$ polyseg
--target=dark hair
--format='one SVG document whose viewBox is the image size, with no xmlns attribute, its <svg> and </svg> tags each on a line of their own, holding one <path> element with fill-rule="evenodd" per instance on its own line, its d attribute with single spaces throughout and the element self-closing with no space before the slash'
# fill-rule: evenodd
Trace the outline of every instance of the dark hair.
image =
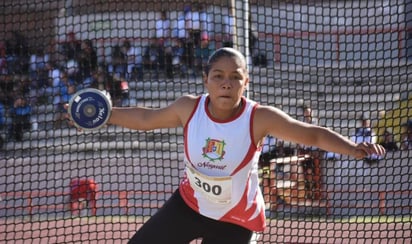
<svg viewBox="0 0 412 244">
<path fill-rule="evenodd" d="M 129 48 L 131 47 L 131 45 L 130 41 L 126 39 L 125 41 L 124 39 L 123 45 L 124 47 Z"/>
<path fill-rule="evenodd" d="M 90 49 L 94 49 L 93 42 L 89 39 L 85 39 L 84 42 Z"/>
<path fill-rule="evenodd" d="M 233 48 L 228 47 L 224 47 L 219 49 L 218 49 L 210 55 L 207 64 L 205 68 L 205 73 L 208 74 L 210 70 L 212 65 L 223 57 L 235 57 L 239 59 L 243 64 L 243 68 L 244 68 L 246 72 L 247 67 L 246 66 L 246 59 L 242 53 L 237 50 Z"/>
<path fill-rule="evenodd" d="M 370 118 L 368 114 L 366 113 L 362 113 L 360 117 L 359 118 L 360 121 L 363 121 L 370 120 Z"/>
<path fill-rule="evenodd" d="M 303 110 L 312 109 L 310 105 L 311 104 L 303 104 L 302 107 Z"/>
</svg>

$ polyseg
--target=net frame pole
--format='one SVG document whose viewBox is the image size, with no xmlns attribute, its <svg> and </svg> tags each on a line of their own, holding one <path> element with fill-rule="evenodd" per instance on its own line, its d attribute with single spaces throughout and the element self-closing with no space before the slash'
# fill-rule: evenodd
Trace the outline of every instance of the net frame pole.
<svg viewBox="0 0 412 244">
<path fill-rule="evenodd" d="M 249 27 L 250 29 L 249 22 L 249 17 L 250 13 L 249 6 L 249 0 L 231 0 L 231 8 L 230 10 L 235 21 L 235 26 L 233 40 L 233 47 L 235 48 L 244 54 L 246 58 L 246 64 L 251 75 L 252 72 L 252 61 L 251 55 L 249 52 Z M 245 94 L 246 97 L 249 98 L 249 86 L 248 84 Z"/>
</svg>

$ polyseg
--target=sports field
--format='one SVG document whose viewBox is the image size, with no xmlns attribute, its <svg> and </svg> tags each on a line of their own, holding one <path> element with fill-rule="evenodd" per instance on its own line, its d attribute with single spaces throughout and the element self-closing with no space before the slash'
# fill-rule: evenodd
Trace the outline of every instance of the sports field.
<svg viewBox="0 0 412 244">
<path fill-rule="evenodd" d="M 380 243 L 411 243 L 411 217 L 398 218 L 387 216 L 381 216 L 379 217 L 362 217 L 342 220 L 320 219 L 295 220 L 289 219 L 268 219 L 268 227 L 264 233 L 259 233 L 257 239 L 257 243 L 371 243 L 376 241 Z M 127 241 L 141 225 L 143 219 L 136 217 L 121 217 L 114 216 L 110 217 L 89 217 L 48 220 L 6 219 L 0 219 L 0 243 L 98 243 L 102 241 L 106 243 L 123 243 Z M 191 243 L 198 243 L 195 240 Z"/>
</svg>

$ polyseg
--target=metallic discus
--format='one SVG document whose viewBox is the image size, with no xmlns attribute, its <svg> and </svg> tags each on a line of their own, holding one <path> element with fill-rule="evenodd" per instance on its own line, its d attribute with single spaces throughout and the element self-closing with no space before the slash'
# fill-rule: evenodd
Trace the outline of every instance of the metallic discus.
<svg viewBox="0 0 412 244">
<path fill-rule="evenodd" d="M 100 128 L 106 124 L 110 116 L 112 107 L 111 101 L 109 96 L 103 91 L 97 89 L 91 88 L 86 88 L 75 93 L 69 102 L 68 111 L 69 114 L 76 127 L 85 130 L 95 130 Z"/>
</svg>

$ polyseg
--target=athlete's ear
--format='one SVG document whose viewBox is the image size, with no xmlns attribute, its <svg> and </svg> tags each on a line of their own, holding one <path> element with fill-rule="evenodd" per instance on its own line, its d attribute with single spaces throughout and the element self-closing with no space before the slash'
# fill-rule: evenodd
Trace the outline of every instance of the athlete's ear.
<svg viewBox="0 0 412 244">
<path fill-rule="evenodd" d="M 245 80 L 245 85 L 248 85 L 250 81 L 249 75 Z"/>
<path fill-rule="evenodd" d="M 248 76 L 246 79 L 245 77 L 244 90 L 245 91 L 248 89 L 250 80 Z"/>
</svg>

